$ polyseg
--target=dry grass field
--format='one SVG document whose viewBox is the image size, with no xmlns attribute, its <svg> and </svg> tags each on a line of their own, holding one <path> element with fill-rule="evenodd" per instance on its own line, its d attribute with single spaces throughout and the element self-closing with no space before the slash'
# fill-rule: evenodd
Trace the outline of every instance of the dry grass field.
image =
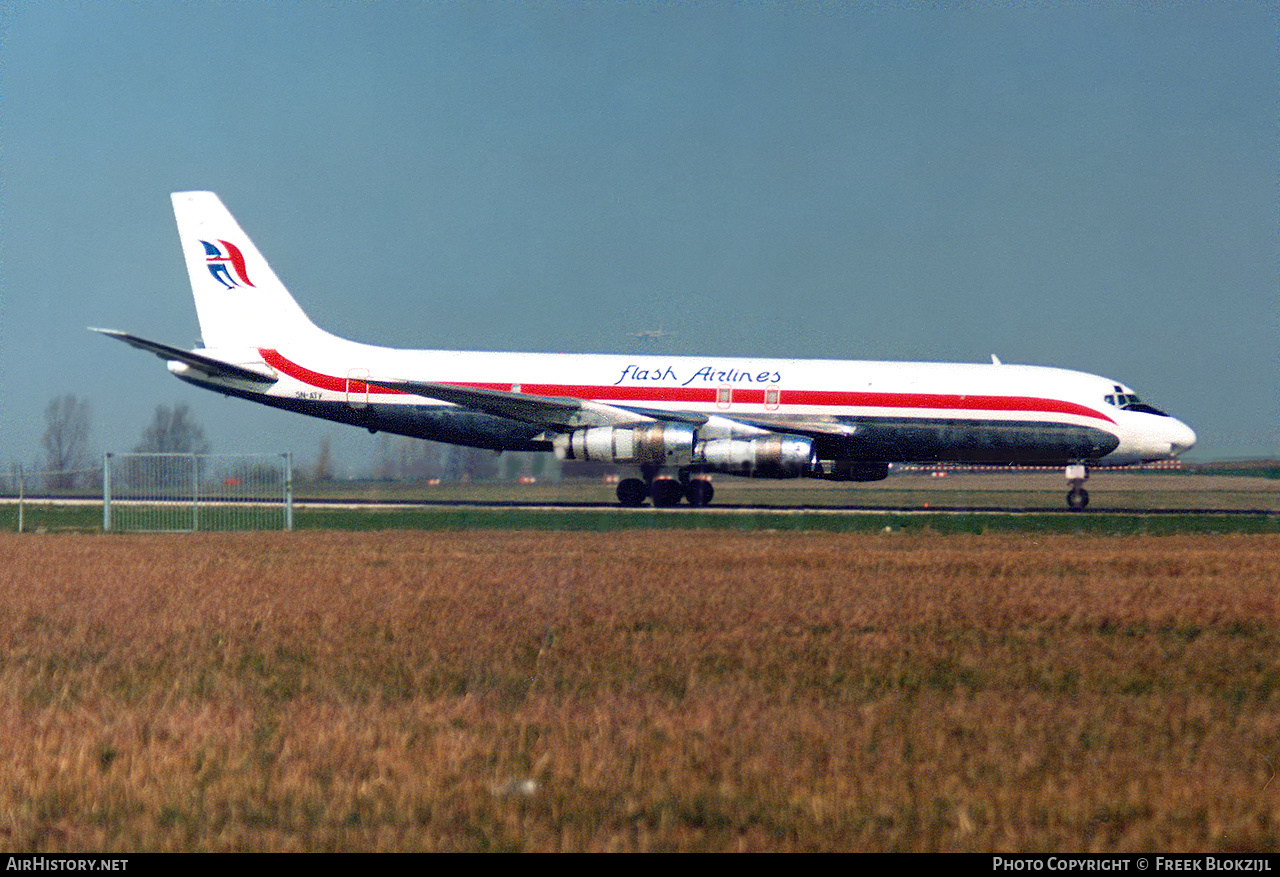
<svg viewBox="0 0 1280 877">
<path fill-rule="evenodd" d="M 13 851 L 289 850 L 1275 850 L 1280 841 L 1280 536 L 1090 537 L 789 534 L 667 531 L 547 534 L 498 532 L 0 536 L 0 848 Z"/>
</svg>

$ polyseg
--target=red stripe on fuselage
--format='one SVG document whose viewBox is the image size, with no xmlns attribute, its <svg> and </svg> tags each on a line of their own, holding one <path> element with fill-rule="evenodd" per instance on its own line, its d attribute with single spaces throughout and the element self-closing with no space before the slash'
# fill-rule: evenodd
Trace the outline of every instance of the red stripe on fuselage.
<svg viewBox="0 0 1280 877">
<path fill-rule="evenodd" d="M 266 364 L 294 379 L 317 388 L 334 392 L 365 394 L 405 395 L 399 391 L 379 386 L 366 384 L 362 381 L 349 378 L 328 375 L 310 370 L 286 358 L 275 349 L 258 349 Z"/>
<path fill-rule="evenodd" d="M 966 412 L 991 411 L 1065 414 L 1115 422 L 1103 413 L 1071 401 L 1035 397 L 907 393 L 879 393 L 782 389 L 781 400 L 789 406 L 920 409 Z M 517 382 L 505 383 L 445 382 L 461 387 L 509 392 L 517 384 L 526 395 L 575 398 L 594 401 L 641 404 L 682 403 L 713 405 L 717 402 L 717 387 L 697 388 L 677 387 L 562 385 L 542 385 Z M 259 349 L 265 362 L 271 367 L 299 381 L 317 388 L 334 392 L 376 395 L 407 395 L 402 392 L 353 379 L 322 374 L 308 369 L 288 359 L 273 349 Z M 732 404 L 765 405 L 765 390 L 734 386 L 732 393 Z"/>
</svg>

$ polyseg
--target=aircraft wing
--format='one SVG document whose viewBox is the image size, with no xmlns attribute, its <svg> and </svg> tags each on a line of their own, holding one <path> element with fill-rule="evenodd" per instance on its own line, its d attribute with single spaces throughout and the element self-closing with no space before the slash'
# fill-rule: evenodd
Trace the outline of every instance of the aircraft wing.
<svg viewBox="0 0 1280 877">
<path fill-rule="evenodd" d="M 709 421 L 710 417 L 699 413 L 672 411 L 660 409 L 651 409 L 632 406 L 616 406 L 623 410 L 628 411 L 634 414 L 641 415 L 653 421 L 688 424 L 697 427 L 704 425 Z"/>
<path fill-rule="evenodd" d="M 684 423 L 697 427 L 707 423 L 709 417 L 703 414 L 618 406 L 566 397 L 553 397 L 440 383 L 370 379 L 370 384 L 450 403 L 482 412 L 561 430 L 595 426 L 622 426 L 641 423 L 663 422 Z M 749 418 L 734 417 L 736 422 L 754 426 L 765 432 L 801 435 L 813 438 L 852 438 L 857 431 L 857 426 L 822 419 L 755 422 Z"/>
<path fill-rule="evenodd" d="M 477 411 L 556 429 L 568 430 L 593 426 L 618 426 L 641 423 L 650 423 L 662 418 L 614 406 L 567 397 L 553 397 L 440 383 L 369 379 L 370 384 L 450 403 Z"/>
<path fill-rule="evenodd" d="M 839 438 L 851 438 L 859 431 L 856 425 L 835 421 L 816 419 L 793 419 L 777 422 L 768 421 L 758 422 L 739 418 L 744 422 L 781 433 L 791 433 L 810 437 Z"/>
<path fill-rule="evenodd" d="M 152 353 L 165 360 L 181 362 L 189 367 L 212 377 L 230 378 L 260 384 L 274 384 L 278 379 L 275 374 L 225 362 L 208 356 L 155 342 L 121 331 L 91 327 L 90 330 L 122 341 L 136 348 Z"/>
<path fill-rule="evenodd" d="M 748 416 L 733 418 L 738 422 L 772 432 L 802 436 L 817 440 L 831 440 L 844 441 L 851 440 L 858 436 L 860 429 L 857 425 L 819 418 L 787 418 L 783 420 L 762 419 L 758 420 Z"/>
</svg>

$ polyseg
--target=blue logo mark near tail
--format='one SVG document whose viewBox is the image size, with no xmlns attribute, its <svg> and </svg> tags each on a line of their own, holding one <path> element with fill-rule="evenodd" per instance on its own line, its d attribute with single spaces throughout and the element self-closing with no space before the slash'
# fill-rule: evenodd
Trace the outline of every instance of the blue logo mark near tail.
<svg viewBox="0 0 1280 877">
<path fill-rule="evenodd" d="M 228 289 L 246 286 L 255 287 L 248 277 L 245 260 L 240 250 L 233 244 L 224 240 L 218 241 L 222 248 L 208 241 L 200 240 L 206 251 L 206 260 L 211 275 Z"/>
</svg>

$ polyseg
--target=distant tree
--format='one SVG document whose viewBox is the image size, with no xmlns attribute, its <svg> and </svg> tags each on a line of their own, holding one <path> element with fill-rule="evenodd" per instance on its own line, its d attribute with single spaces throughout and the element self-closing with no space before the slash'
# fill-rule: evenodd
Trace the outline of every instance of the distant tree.
<svg viewBox="0 0 1280 877">
<path fill-rule="evenodd" d="M 487 480 L 497 476 L 499 469 L 498 463 L 499 457 L 494 451 L 478 448 L 459 446 L 453 460 L 452 472 L 456 479 L 463 482 L 473 482 Z"/>
<path fill-rule="evenodd" d="M 509 482 L 518 480 L 521 477 L 525 467 L 525 461 L 522 455 L 514 453 L 506 453 L 500 458 L 501 474 L 502 479 Z"/>
<path fill-rule="evenodd" d="M 544 452 L 534 452 L 530 455 L 530 475 L 540 480 L 559 481 L 559 470 L 557 458 L 552 454 Z"/>
<path fill-rule="evenodd" d="M 330 438 L 326 435 L 321 439 L 311 478 L 316 482 L 328 482 L 333 480 L 333 463 L 331 443 Z"/>
<path fill-rule="evenodd" d="M 384 435 L 379 444 L 379 456 L 374 473 L 380 480 L 397 481 L 424 481 L 430 479 L 447 478 L 447 461 L 454 451 L 451 445 L 405 437 L 394 438 Z"/>
<path fill-rule="evenodd" d="M 544 452 L 505 452 L 500 459 L 504 480 L 515 481 L 527 475 L 539 481 L 558 481 L 558 470 L 555 466 L 555 456 Z"/>
<path fill-rule="evenodd" d="M 489 450 L 416 439 L 384 437 L 380 442 L 374 472 L 378 479 L 394 481 L 421 481 L 436 479 L 453 482 L 479 481 L 499 477 L 499 456 Z"/>
<path fill-rule="evenodd" d="M 45 411 L 46 426 L 41 442 L 45 455 L 43 466 L 47 472 L 46 480 L 50 489 L 64 489 L 73 487 L 88 468 L 88 441 L 91 415 L 88 402 L 69 394 L 51 400 Z"/>
<path fill-rule="evenodd" d="M 377 456 L 373 471 L 373 477 L 381 481 L 387 481 L 395 479 L 395 464 L 391 436 L 382 432 L 378 437 Z"/>
<path fill-rule="evenodd" d="M 202 427 L 191 413 L 188 405 L 182 403 L 171 407 L 162 404 L 157 407 L 151 423 L 143 433 L 142 441 L 134 448 L 135 452 L 146 453 L 209 453 L 210 447 Z"/>
</svg>

